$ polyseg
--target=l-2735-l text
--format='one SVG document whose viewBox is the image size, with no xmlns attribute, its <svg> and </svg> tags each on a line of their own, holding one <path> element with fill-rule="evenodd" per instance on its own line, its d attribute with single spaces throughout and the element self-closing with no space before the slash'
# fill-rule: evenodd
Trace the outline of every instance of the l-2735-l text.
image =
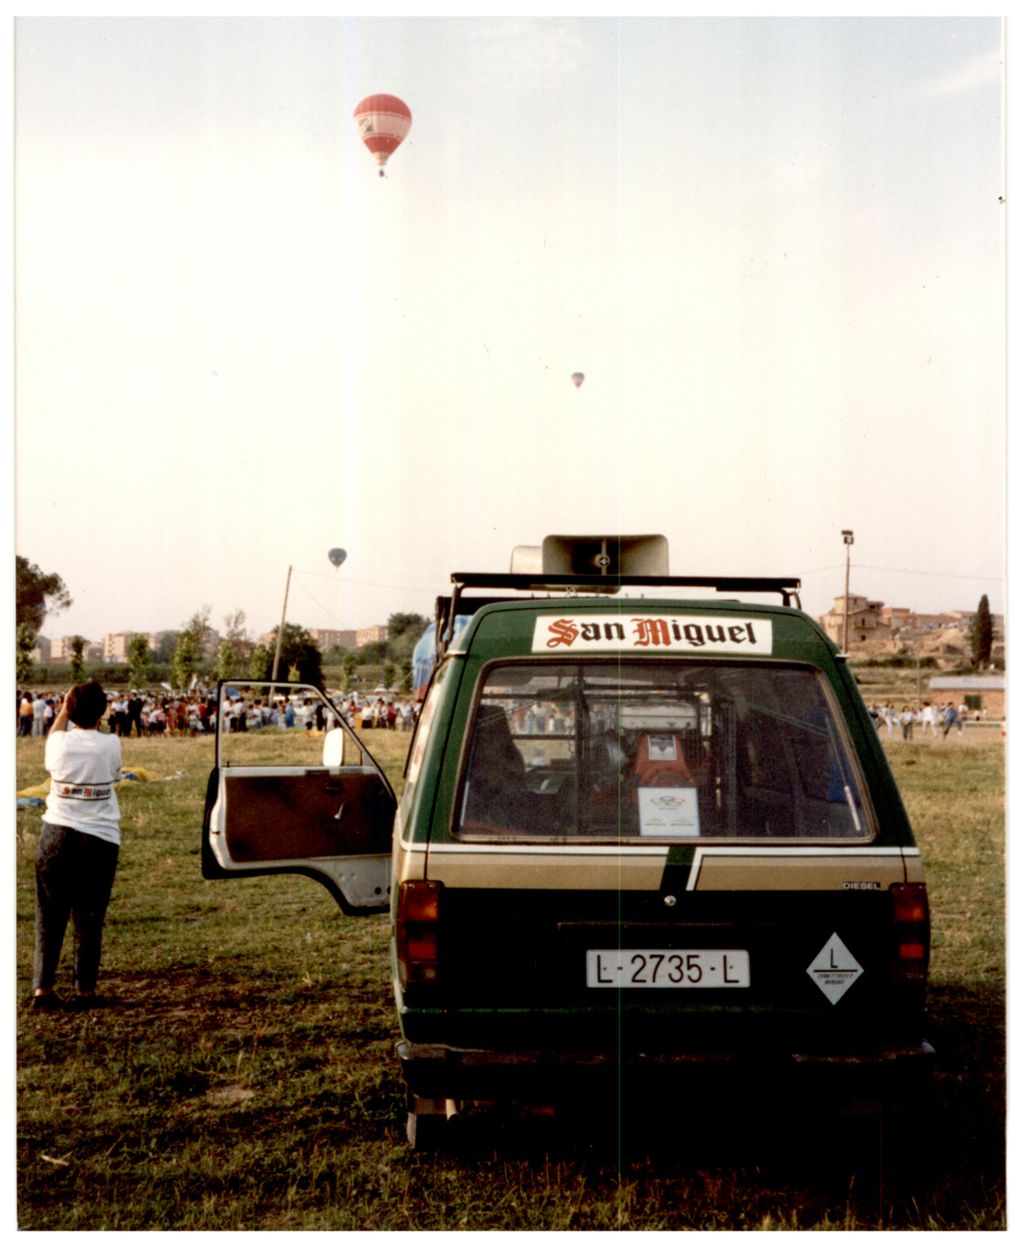
<svg viewBox="0 0 1024 1248">
<path fill-rule="evenodd" d="M 596 950 L 587 950 L 586 967 L 586 981 L 589 988 L 746 988 L 750 986 L 749 956 L 747 950 L 686 950 L 672 949 Z"/>
</svg>

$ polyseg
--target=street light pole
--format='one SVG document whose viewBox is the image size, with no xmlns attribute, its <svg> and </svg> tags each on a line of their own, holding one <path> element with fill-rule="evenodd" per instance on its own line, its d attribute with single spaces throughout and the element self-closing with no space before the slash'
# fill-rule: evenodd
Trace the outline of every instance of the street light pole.
<svg viewBox="0 0 1024 1248">
<path fill-rule="evenodd" d="M 852 530 L 842 530 L 843 541 L 846 548 L 846 561 L 844 603 L 843 644 L 843 654 L 848 653 L 849 606 L 850 549 L 854 541 L 854 535 Z"/>
<path fill-rule="evenodd" d="M 276 641 L 275 653 L 271 681 L 276 682 L 278 674 L 279 663 L 282 649 L 283 631 L 285 624 L 288 596 L 292 571 L 293 566 L 289 565 L 288 570 L 281 619 Z"/>
</svg>

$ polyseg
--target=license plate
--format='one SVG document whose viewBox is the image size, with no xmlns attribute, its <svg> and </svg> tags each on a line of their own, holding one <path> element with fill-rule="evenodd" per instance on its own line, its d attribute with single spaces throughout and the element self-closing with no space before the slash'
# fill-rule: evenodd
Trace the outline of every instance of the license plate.
<svg viewBox="0 0 1024 1248">
<path fill-rule="evenodd" d="M 715 950 L 643 949 L 599 950 L 590 949 L 586 955 L 587 988 L 746 988 L 750 986 L 749 955 L 747 950 Z"/>
</svg>

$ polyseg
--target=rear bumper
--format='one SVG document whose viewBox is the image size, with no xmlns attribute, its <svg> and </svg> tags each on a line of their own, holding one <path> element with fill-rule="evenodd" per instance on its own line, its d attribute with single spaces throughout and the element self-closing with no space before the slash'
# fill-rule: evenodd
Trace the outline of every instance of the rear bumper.
<svg viewBox="0 0 1024 1248">
<path fill-rule="evenodd" d="M 724 1089 L 742 1095 L 789 1096 L 798 1088 L 806 1093 L 818 1091 L 834 1097 L 873 1095 L 890 1099 L 920 1095 L 930 1076 L 935 1051 L 927 1041 L 845 1053 L 790 1052 L 756 1053 L 705 1052 L 608 1054 L 583 1051 L 505 1051 L 464 1049 L 402 1040 L 396 1048 L 410 1094 L 425 1100 L 514 1100 L 529 1103 L 554 1103 L 570 1098 L 628 1094 L 665 1096 L 677 1091 L 690 1098 L 696 1095 L 719 1097 Z"/>
</svg>

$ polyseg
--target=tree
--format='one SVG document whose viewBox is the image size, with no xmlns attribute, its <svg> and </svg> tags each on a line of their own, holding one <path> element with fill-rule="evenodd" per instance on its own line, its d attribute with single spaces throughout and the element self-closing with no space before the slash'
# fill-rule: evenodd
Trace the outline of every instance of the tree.
<svg viewBox="0 0 1024 1248">
<path fill-rule="evenodd" d="M 171 663 L 172 679 L 176 688 L 185 689 L 189 686 L 196 672 L 199 661 L 199 652 L 193 632 L 185 631 L 180 634 Z"/>
<path fill-rule="evenodd" d="M 259 644 L 254 647 L 249 660 L 249 677 L 254 680 L 262 680 L 269 679 L 272 673 L 274 651 L 265 645 Z"/>
<path fill-rule="evenodd" d="M 322 655 L 316 642 L 306 629 L 301 626 L 285 623 L 283 631 L 278 675 L 285 671 L 290 681 L 293 668 L 298 674 L 298 682 L 319 685 L 323 684 L 322 665 Z M 279 628 L 275 628 L 266 647 L 260 646 L 253 653 L 253 660 L 250 669 L 252 679 L 271 679 L 273 672 L 273 663 Z M 256 663 L 257 654 L 260 650 L 266 654 L 265 662 Z"/>
<path fill-rule="evenodd" d="M 978 605 L 977 611 L 972 623 L 971 637 L 972 651 L 972 661 L 975 667 L 980 669 L 990 665 L 993 639 L 993 623 L 987 595 L 982 595 Z"/>
<path fill-rule="evenodd" d="M 22 623 L 17 626 L 16 635 L 16 678 L 19 684 L 28 684 L 32 678 L 33 667 L 32 652 L 36 643 L 36 633 L 28 623 Z"/>
<path fill-rule="evenodd" d="M 78 684 L 85 680 L 84 654 L 87 643 L 85 638 L 77 634 L 71 639 L 70 646 L 71 653 L 70 666 L 70 679 L 72 684 Z"/>
<path fill-rule="evenodd" d="M 237 654 L 227 639 L 223 639 L 218 648 L 215 667 L 216 676 L 220 680 L 233 680 L 239 675 L 241 668 Z"/>
<path fill-rule="evenodd" d="M 142 633 L 133 635 L 128 647 L 129 679 L 131 684 L 136 688 L 142 686 L 147 678 L 150 654 L 148 637 Z"/>
<path fill-rule="evenodd" d="M 390 689 L 394 680 L 396 669 L 395 665 L 392 661 L 388 660 L 383 664 L 382 673 L 382 682 L 385 687 Z"/>
<path fill-rule="evenodd" d="M 382 664 L 389 656 L 388 642 L 382 641 L 366 642 L 354 652 L 359 664 L 371 664 L 375 665 Z"/>
<path fill-rule="evenodd" d="M 44 573 L 39 567 L 19 554 L 16 558 L 16 623 L 28 625 L 34 634 L 38 633 L 47 614 L 68 608 L 72 605 L 72 599 L 61 577 L 55 573 Z"/>
<path fill-rule="evenodd" d="M 188 687 L 205 658 L 208 640 L 211 632 L 210 619 L 210 605 L 204 604 L 200 609 L 193 613 L 178 635 L 171 661 L 172 681 L 177 688 L 184 689 Z"/>
<path fill-rule="evenodd" d="M 212 630 L 210 623 L 210 607 L 207 603 L 198 609 L 183 626 L 182 634 L 191 637 L 197 663 L 205 656 L 208 642 Z M 179 645 L 181 639 L 179 635 Z"/>
<path fill-rule="evenodd" d="M 248 637 L 245 625 L 245 612 L 239 609 L 225 617 L 226 635 L 219 645 L 216 664 L 218 679 L 227 680 L 236 678 L 245 670 L 253 651 L 253 644 Z"/>
<path fill-rule="evenodd" d="M 152 653 L 153 662 L 162 664 L 169 664 L 172 660 L 179 633 L 173 630 L 164 630 L 157 635 L 157 645 Z"/>
<path fill-rule="evenodd" d="M 414 647 L 430 623 L 427 618 L 417 613 L 404 613 L 400 612 L 391 614 L 388 621 L 388 634 L 387 649 L 392 660 L 401 667 L 411 657 Z"/>
<path fill-rule="evenodd" d="M 343 681 L 346 691 L 350 691 L 352 688 L 354 677 L 357 666 L 357 660 L 355 656 L 352 652 L 348 652 L 344 657 L 342 664 L 343 674 Z"/>
</svg>

